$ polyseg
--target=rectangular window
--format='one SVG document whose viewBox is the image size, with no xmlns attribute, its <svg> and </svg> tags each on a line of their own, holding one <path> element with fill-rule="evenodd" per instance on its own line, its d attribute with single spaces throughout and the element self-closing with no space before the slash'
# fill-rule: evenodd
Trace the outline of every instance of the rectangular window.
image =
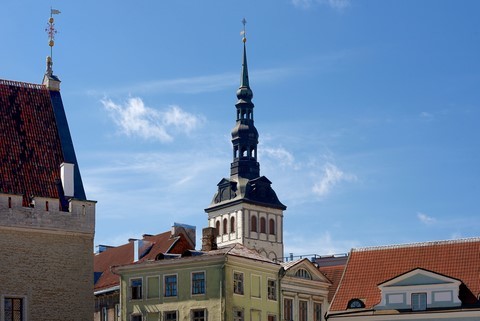
<svg viewBox="0 0 480 321">
<path fill-rule="evenodd" d="M 135 315 L 131 315 L 130 320 L 133 321 L 142 321 L 142 315 L 140 314 L 133 314 Z"/>
<path fill-rule="evenodd" d="M 267 320 L 268 321 L 276 321 L 276 316 L 274 315 L 268 315 Z"/>
<path fill-rule="evenodd" d="M 158 298 L 160 295 L 160 277 L 156 276 L 151 276 L 153 277 L 147 277 L 147 297 L 148 299 L 153 298 Z"/>
<path fill-rule="evenodd" d="M 206 312 L 206 310 L 202 309 L 198 310 L 192 310 L 191 313 L 191 320 L 194 321 L 207 321 Z"/>
<path fill-rule="evenodd" d="M 23 309 L 24 307 L 24 302 L 23 298 L 5 298 L 4 301 L 4 320 L 7 321 L 23 321 L 24 319 Z"/>
<path fill-rule="evenodd" d="M 314 303 L 314 321 L 322 321 L 322 310 L 321 303 Z"/>
<path fill-rule="evenodd" d="M 308 315 L 308 302 L 306 301 L 301 301 L 303 300 L 299 301 L 299 321 L 307 321 Z"/>
<path fill-rule="evenodd" d="M 177 296 L 177 275 L 166 275 L 164 279 L 165 293 L 165 297 L 170 297 Z"/>
<path fill-rule="evenodd" d="M 244 321 L 244 315 L 243 310 L 237 309 L 235 310 L 234 311 L 234 316 L 233 320 L 236 321 Z"/>
<path fill-rule="evenodd" d="M 243 273 L 238 272 L 234 272 L 234 293 L 239 294 L 244 294 L 243 279 Z"/>
<path fill-rule="evenodd" d="M 412 306 L 412 310 L 415 311 L 422 311 L 426 310 L 427 306 L 427 297 L 426 293 L 413 293 L 411 297 Z"/>
<path fill-rule="evenodd" d="M 197 294 L 205 294 L 205 272 L 196 272 L 192 273 L 192 282 L 191 280 L 192 288 L 192 294 L 196 295 Z"/>
<path fill-rule="evenodd" d="M 101 320 L 104 321 L 108 321 L 108 311 L 107 307 L 102 307 L 101 314 Z"/>
<path fill-rule="evenodd" d="M 293 321 L 293 300 L 291 299 L 284 299 L 284 320 L 287 321 Z"/>
<path fill-rule="evenodd" d="M 142 279 L 140 278 L 136 278 L 138 279 L 131 279 L 130 281 L 131 295 L 131 299 L 134 300 L 142 299 Z"/>
<path fill-rule="evenodd" d="M 119 304 L 115 304 L 115 319 L 116 321 L 120 320 L 120 306 Z"/>
<path fill-rule="evenodd" d="M 176 321 L 178 320 L 177 311 L 168 311 L 164 312 L 164 321 Z"/>
<path fill-rule="evenodd" d="M 272 300 L 276 300 L 277 296 L 277 291 L 276 280 L 270 279 L 268 281 L 268 299 Z"/>
</svg>

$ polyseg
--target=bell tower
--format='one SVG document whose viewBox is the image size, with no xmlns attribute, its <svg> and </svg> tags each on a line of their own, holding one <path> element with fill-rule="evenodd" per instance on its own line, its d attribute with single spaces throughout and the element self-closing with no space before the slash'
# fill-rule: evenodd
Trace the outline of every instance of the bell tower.
<svg viewBox="0 0 480 321">
<path fill-rule="evenodd" d="M 239 243 L 256 250 L 265 256 L 274 260 L 280 260 L 283 256 L 283 211 L 287 208 L 279 200 L 271 186 L 271 182 L 264 176 L 260 176 L 260 166 L 257 158 L 258 132 L 254 125 L 254 105 L 252 101 L 253 93 L 250 87 L 248 73 L 245 28 L 246 21 L 243 19 L 244 28 L 242 65 L 240 85 L 236 93 L 237 98 L 236 109 L 236 121 L 231 133 L 232 137 L 233 159 L 230 168 L 230 178 L 223 178 L 217 185 L 217 190 L 210 205 L 205 210 L 208 215 L 209 226 L 216 228 L 217 246 Z"/>
</svg>

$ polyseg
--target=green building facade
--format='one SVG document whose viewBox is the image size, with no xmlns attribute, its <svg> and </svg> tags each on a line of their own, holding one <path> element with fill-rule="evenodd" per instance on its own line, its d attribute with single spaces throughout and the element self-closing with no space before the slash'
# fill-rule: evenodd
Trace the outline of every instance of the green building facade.
<svg viewBox="0 0 480 321">
<path fill-rule="evenodd" d="M 279 272 L 282 266 L 265 258 L 254 251 L 250 250 L 239 244 L 207 252 L 187 252 L 186 255 L 160 258 L 155 261 L 118 267 L 114 267 L 114 272 L 120 276 L 120 287 L 121 319 L 125 321 L 179 320 L 193 320 L 197 321 L 214 320 L 280 320 L 279 295 Z"/>
</svg>

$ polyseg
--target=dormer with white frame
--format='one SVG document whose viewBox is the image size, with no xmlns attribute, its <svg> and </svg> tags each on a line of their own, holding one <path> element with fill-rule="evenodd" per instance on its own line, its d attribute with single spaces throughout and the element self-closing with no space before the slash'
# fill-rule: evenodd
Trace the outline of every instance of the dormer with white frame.
<svg viewBox="0 0 480 321">
<path fill-rule="evenodd" d="M 381 292 L 381 302 L 374 308 L 380 310 L 402 310 L 423 311 L 434 308 L 446 308 L 459 307 L 462 303 L 459 298 L 459 289 L 462 281 L 450 277 L 420 268 L 412 270 L 380 284 L 378 286 Z"/>
</svg>

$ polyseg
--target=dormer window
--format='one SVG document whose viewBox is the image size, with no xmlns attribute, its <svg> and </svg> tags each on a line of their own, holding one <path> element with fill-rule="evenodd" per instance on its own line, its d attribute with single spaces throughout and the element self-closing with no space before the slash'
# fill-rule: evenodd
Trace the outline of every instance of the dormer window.
<svg viewBox="0 0 480 321">
<path fill-rule="evenodd" d="M 364 308 L 365 306 L 365 305 L 362 300 L 355 298 L 356 299 L 351 299 L 348 304 L 348 308 L 351 309 L 355 309 Z"/>
<path fill-rule="evenodd" d="M 427 294 L 425 293 L 412 293 L 411 297 L 411 301 L 412 311 L 425 311 L 427 307 Z"/>
<path fill-rule="evenodd" d="M 295 274 L 295 276 L 301 278 L 310 280 L 312 279 L 311 275 L 307 270 L 303 269 L 299 269 Z"/>
</svg>

